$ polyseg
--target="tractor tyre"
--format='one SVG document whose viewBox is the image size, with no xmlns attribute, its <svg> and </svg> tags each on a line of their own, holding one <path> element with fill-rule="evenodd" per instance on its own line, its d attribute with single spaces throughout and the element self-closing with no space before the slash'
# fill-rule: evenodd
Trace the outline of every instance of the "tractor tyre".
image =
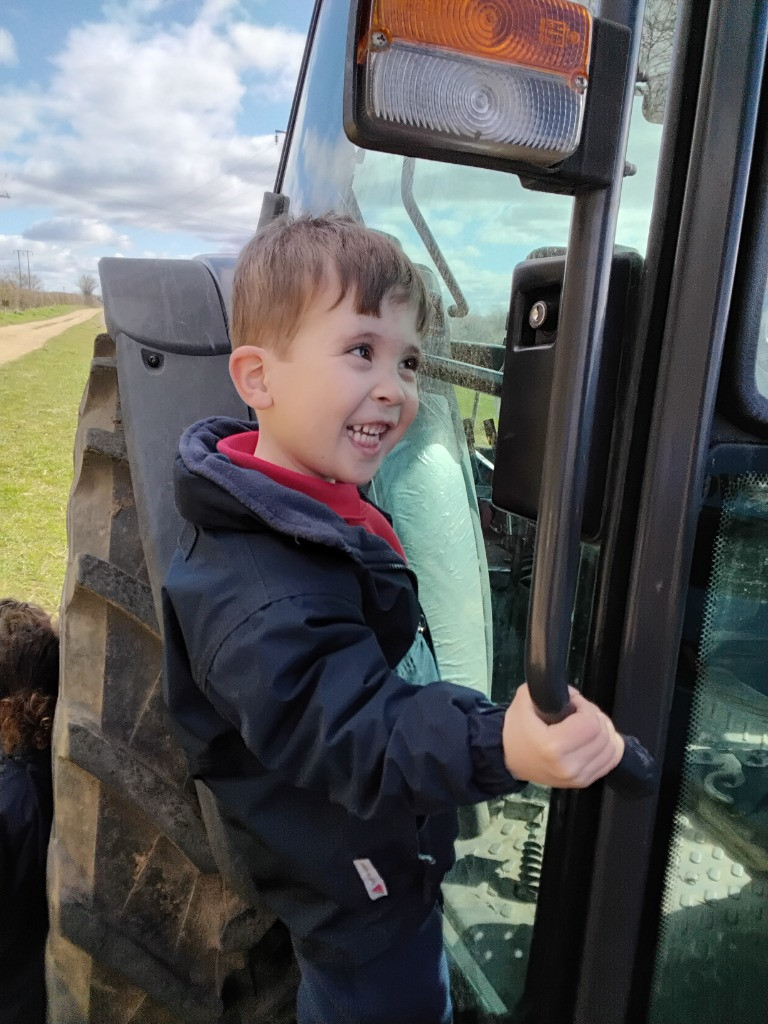
<svg viewBox="0 0 768 1024">
<path fill-rule="evenodd" d="M 171 734 L 162 697 L 160 636 L 138 525 L 129 462 L 122 427 L 114 342 L 104 333 L 96 338 L 89 378 L 81 404 L 74 453 L 74 479 L 67 511 L 68 559 L 61 611 L 61 679 L 53 745 L 55 811 L 48 863 L 50 926 L 47 954 L 48 1020 L 57 1024 L 286 1024 L 293 1021 L 298 973 L 286 929 L 266 908 L 248 905 L 225 882 L 214 860 L 195 790 L 182 753 Z"/>
</svg>

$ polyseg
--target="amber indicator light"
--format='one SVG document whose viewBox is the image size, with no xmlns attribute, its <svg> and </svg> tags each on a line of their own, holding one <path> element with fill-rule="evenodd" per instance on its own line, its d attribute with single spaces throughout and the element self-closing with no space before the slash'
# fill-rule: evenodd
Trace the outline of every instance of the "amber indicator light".
<svg viewBox="0 0 768 1024">
<path fill-rule="evenodd" d="M 589 11 L 579 4 L 561 0 L 374 0 L 369 30 L 363 44 L 367 50 L 380 49 L 393 42 L 441 48 L 484 59 L 491 59 L 556 74 L 571 79 L 578 75 L 586 77 L 589 60 L 592 20 Z"/>
</svg>

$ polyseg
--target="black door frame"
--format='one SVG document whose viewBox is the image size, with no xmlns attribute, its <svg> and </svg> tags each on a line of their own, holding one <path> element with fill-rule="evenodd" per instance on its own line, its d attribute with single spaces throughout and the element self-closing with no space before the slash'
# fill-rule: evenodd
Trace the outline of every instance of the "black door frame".
<svg viewBox="0 0 768 1024">
<path fill-rule="evenodd" d="M 637 735 L 660 759 L 665 751 L 689 572 L 705 472 L 709 438 L 745 204 L 768 34 L 768 5 L 764 1 L 716 0 L 710 9 L 682 215 L 663 332 L 660 369 L 648 446 L 614 701 L 614 717 L 620 729 Z M 592 887 L 574 1015 L 575 1024 L 620 1024 L 627 1019 L 641 917 L 646 899 L 661 899 L 661 893 L 645 891 L 657 801 L 655 797 L 627 802 L 607 788 L 603 790 Z"/>
</svg>

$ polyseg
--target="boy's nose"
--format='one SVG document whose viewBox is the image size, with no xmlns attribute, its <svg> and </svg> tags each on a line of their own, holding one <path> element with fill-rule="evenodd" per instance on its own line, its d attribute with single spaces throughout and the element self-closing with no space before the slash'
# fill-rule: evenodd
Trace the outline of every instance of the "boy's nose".
<svg viewBox="0 0 768 1024">
<path fill-rule="evenodd" d="M 377 400 L 389 404 L 398 404 L 403 402 L 404 398 L 404 386 L 399 374 L 387 374 L 381 376 L 377 381 L 372 391 L 372 396 Z"/>
</svg>

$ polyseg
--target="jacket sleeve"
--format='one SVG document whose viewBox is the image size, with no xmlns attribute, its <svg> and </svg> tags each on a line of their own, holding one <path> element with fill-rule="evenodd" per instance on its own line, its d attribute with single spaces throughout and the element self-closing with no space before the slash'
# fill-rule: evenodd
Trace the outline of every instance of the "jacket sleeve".
<svg viewBox="0 0 768 1024">
<path fill-rule="evenodd" d="M 206 693 L 218 712 L 238 729 L 247 746 L 265 767 L 293 785 L 320 792 L 364 819 L 376 814 L 390 799 L 405 803 L 414 814 L 435 813 L 519 789 L 521 784 L 504 767 L 501 736 L 505 708 L 491 703 L 472 689 L 440 681 L 421 687 L 404 682 L 388 666 L 375 637 L 356 604 L 344 596 L 312 594 L 310 598 L 292 597 L 274 602 L 236 627 L 219 648 L 207 674 Z"/>
</svg>

